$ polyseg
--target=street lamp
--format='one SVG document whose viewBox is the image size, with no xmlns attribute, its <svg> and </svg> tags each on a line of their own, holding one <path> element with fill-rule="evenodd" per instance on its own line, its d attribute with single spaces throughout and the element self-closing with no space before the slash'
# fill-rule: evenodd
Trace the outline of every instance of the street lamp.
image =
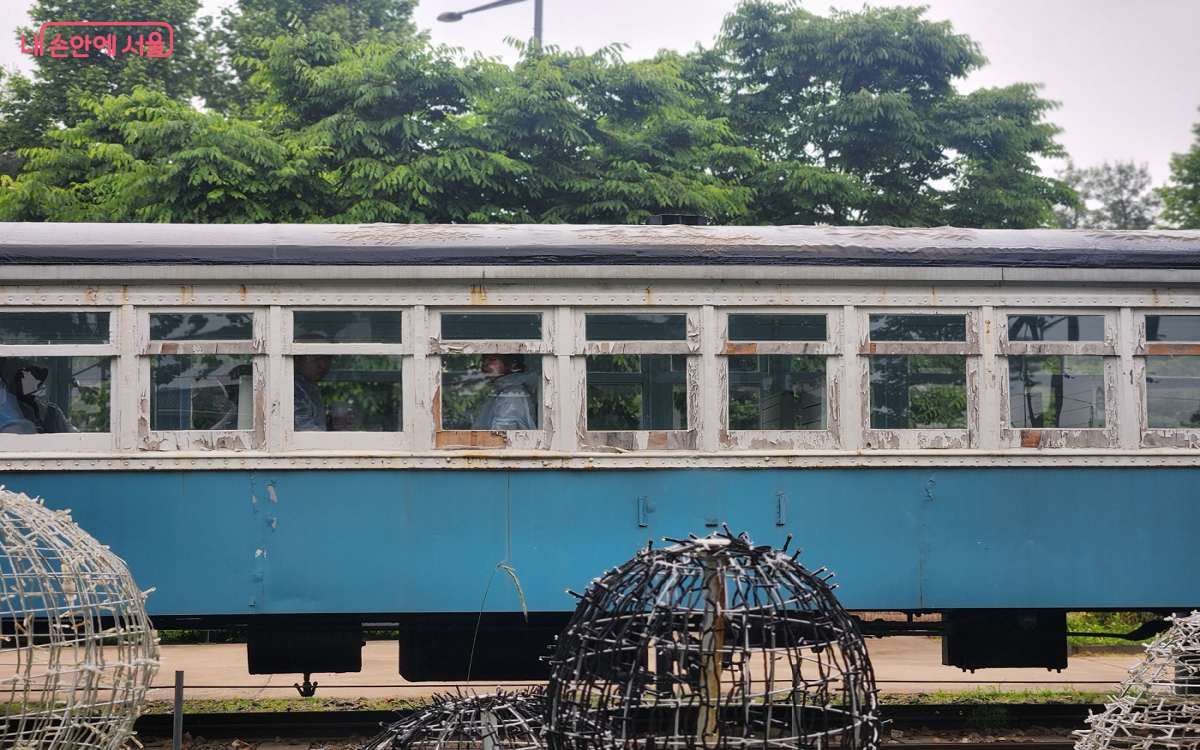
<svg viewBox="0 0 1200 750">
<path fill-rule="evenodd" d="M 496 0 L 490 3 L 460 12 L 444 12 L 437 17 L 437 21 L 448 22 L 454 22 L 461 21 L 465 15 L 503 6 L 524 2 L 524 0 Z M 540 48 L 542 41 L 542 18 L 543 0 L 534 0 L 534 38 L 536 43 Z"/>
</svg>

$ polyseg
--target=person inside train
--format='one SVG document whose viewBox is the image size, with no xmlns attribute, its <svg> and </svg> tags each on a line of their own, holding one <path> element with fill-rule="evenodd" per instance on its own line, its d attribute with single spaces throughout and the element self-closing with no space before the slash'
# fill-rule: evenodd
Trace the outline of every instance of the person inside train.
<svg viewBox="0 0 1200 750">
<path fill-rule="evenodd" d="M 296 431 L 326 431 L 330 429 L 326 408 L 318 384 L 327 376 L 332 364 L 332 356 L 321 354 L 296 356 L 294 360 L 294 423 Z M 338 425 L 332 428 L 339 429 Z"/>
<path fill-rule="evenodd" d="M 537 430 L 536 409 L 534 395 L 536 388 L 537 375 L 526 371 L 524 356 L 519 354 L 486 354 L 482 356 L 480 368 L 484 376 L 489 381 L 492 392 L 480 406 L 472 422 L 471 430 Z"/>
<path fill-rule="evenodd" d="M 0 391 L 0 433 L 15 434 L 38 434 L 79 432 L 70 423 L 60 407 L 39 395 L 49 374 L 49 369 L 21 359 L 8 358 L 0 361 L 0 378 L 3 382 L 3 387 Z"/>
</svg>

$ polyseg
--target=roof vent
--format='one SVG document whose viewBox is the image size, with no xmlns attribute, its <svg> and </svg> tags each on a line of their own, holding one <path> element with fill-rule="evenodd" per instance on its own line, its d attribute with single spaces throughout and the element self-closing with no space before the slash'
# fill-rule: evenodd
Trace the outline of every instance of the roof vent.
<svg viewBox="0 0 1200 750">
<path fill-rule="evenodd" d="M 680 225 L 703 226 L 708 225 L 708 219 L 705 215 L 685 214 L 660 214 L 648 216 L 644 223 L 647 225 Z"/>
</svg>

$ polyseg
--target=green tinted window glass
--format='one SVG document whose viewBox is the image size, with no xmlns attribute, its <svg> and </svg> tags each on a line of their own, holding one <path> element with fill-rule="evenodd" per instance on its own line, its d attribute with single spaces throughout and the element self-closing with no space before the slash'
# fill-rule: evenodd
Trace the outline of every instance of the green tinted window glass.
<svg viewBox="0 0 1200 750">
<path fill-rule="evenodd" d="M 533 430 L 541 428 L 540 390 L 541 378 L 541 357 L 512 354 L 442 354 L 441 359 L 442 369 L 441 410 L 443 430 Z"/>
<path fill-rule="evenodd" d="M 826 315 L 782 315 L 760 314 L 729 314 L 728 337 L 730 341 L 824 342 L 827 338 Z"/>
<path fill-rule="evenodd" d="M 158 355 L 150 358 L 151 391 L 150 396 L 150 421 L 152 430 L 253 430 L 252 356 L 248 355 L 203 354 L 199 355 Z"/>
<path fill-rule="evenodd" d="M 870 360 L 870 408 L 872 429 L 966 429 L 967 410 L 966 387 L 966 357 L 962 355 L 871 355 Z"/>
<path fill-rule="evenodd" d="M 657 430 L 683 430 L 688 428 L 686 388 L 686 355 L 655 354 L 651 355 L 588 355 L 587 360 L 587 429 L 593 431 Z"/>
<path fill-rule="evenodd" d="M 686 314 L 662 314 L 646 313 L 644 314 L 590 314 L 586 316 L 586 338 L 590 341 L 677 341 L 686 339 Z"/>
<path fill-rule="evenodd" d="M 1008 319 L 1009 341 L 1083 342 L 1104 341 L 1104 316 L 1022 315 L 1009 315 Z"/>
<path fill-rule="evenodd" d="M 109 342 L 109 312 L 2 312 L 0 316 L 0 344 L 100 344 Z"/>
<path fill-rule="evenodd" d="M 1200 428 L 1200 356 L 1190 355 L 1146 356 L 1146 401 L 1147 423 L 1150 428 Z"/>
<path fill-rule="evenodd" d="M 826 430 L 827 410 L 827 384 L 825 372 L 825 357 L 808 355 L 729 355 L 729 428 L 736 430 Z"/>
<path fill-rule="evenodd" d="M 111 358 L 83 357 L 10 357 L 2 359 L 0 370 L 7 399 L 0 411 L 0 434 L 42 434 L 71 432 L 94 433 L 109 432 L 111 405 Z"/>
<path fill-rule="evenodd" d="M 401 343 L 401 329 L 402 315 L 400 311 L 295 311 L 293 315 L 293 342 L 313 342 L 326 341 L 338 343 Z"/>
<path fill-rule="evenodd" d="M 538 313 L 442 313 L 441 318 L 441 339 L 446 340 L 481 341 L 502 340 L 540 340 L 542 336 L 542 315 Z"/>
<path fill-rule="evenodd" d="M 962 315 L 870 315 L 870 337 L 872 341 L 885 342 L 966 342 L 966 317 Z"/>
<path fill-rule="evenodd" d="M 251 313 L 229 313 L 195 312 L 193 313 L 151 313 L 150 318 L 150 340 L 155 341 L 175 341 L 180 340 L 203 341 L 251 341 L 253 330 L 252 325 L 253 317 Z"/>
<path fill-rule="evenodd" d="M 1011 425 L 1015 428 L 1101 428 L 1105 426 L 1105 398 L 1103 360 L 1101 356 L 1052 356 L 1008 356 Z"/>
<path fill-rule="evenodd" d="M 295 378 L 293 383 L 294 427 L 297 431 L 348 431 L 397 432 L 402 429 L 402 389 L 400 356 L 383 355 L 338 355 L 315 354 L 294 356 Z"/>
</svg>

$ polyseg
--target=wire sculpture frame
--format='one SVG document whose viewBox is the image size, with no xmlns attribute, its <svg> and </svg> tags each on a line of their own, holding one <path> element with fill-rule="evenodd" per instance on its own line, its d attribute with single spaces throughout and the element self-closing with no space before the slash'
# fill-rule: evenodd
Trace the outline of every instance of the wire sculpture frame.
<svg viewBox="0 0 1200 750">
<path fill-rule="evenodd" d="M 544 747 L 540 737 L 545 709 L 545 691 L 540 688 L 517 691 L 498 690 L 493 694 L 463 696 L 440 695 L 408 717 L 390 725 L 364 746 L 364 750 L 540 750 Z"/>
<path fill-rule="evenodd" d="M 1200 747 L 1200 611 L 1187 616 L 1172 618 L 1173 625 L 1146 646 L 1146 656 L 1130 670 L 1128 679 L 1121 683 L 1115 696 L 1107 703 L 1103 712 L 1088 716 L 1089 729 L 1077 732 L 1076 750 L 1162 750 L 1169 747 L 1184 750 Z"/>
<path fill-rule="evenodd" d="M 30 498 L 0 488 L 0 705 L 3 709 L 3 722 L 0 726 L 0 748 L 116 750 L 128 739 L 158 665 L 159 645 L 144 608 L 145 594 L 138 589 L 124 562 L 75 524 L 66 511 L 52 511 Z"/>
<path fill-rule="evenodd" d="M 716 748 L 873 750 L 879 742 L 878 695 L 866 648 L 855 622 L 837 601 L 821 572 L 810 573 L 784 551 L 753 546 L 745 536 L 735 537 L 726 530 L 724 534 L 673 542 L 672 546 L 655 550 L 650 546 L 590 586 L 557 644 L 551 662 L 546 740 L 550 750 Z"/>
</svg>

